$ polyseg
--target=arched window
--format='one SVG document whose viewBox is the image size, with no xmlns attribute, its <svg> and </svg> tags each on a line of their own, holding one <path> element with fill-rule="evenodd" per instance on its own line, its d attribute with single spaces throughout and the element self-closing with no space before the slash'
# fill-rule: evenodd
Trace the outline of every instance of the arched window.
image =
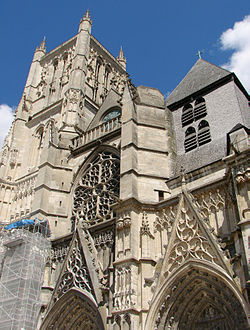
<svg viewBox="0 0 250 330">
<path fill-rule="evenodd" d="M 88 164 L 75 189 L 74 193 L 74 197 L 72 215 L 71 219 L 72 223 L 72 229 L 73 231 L 80 220 L 88 227 L 102 222 L 111 219 L 113 215 L 111 209 L 111 205 L 117 202 L 119 197 L 119 186 L 120 164 L 119 157 L 108 151 L 102 151 Z"/>
<path fill-rule="evenodd" d="M 104 116 L 102 120 L 102 123 L 104 123 L 110 120 L 115 118 L 120 117 L 121 113 L 120 109 L 112 109 L 114 110 L 110 111 L 106 114 Z"/>
<path fill-rule="evenodd" d="M 194 117 L 195 121 L 196 121 L 201 118 L 205 117 L 207 114 L 206 105 L 205 101 L 203 97 L 199 97 L 195 102 L 194 113 Z"/>
<path fill-rule="evenodd" d="M 108 131 L 113 129 L 118 125 L 120 116 L 121 116 L 121 110 L 119 109 L 112 109 L 112 110 L 105 114 L 101 121 L 103 123 L 107 123 L 104 126 L 104 131 Z"/>
<path fill-rule="evenodd" d="M 182 114 L 182 119 L 181 117 L 182 123 L 182 127 L 183 127 L 193 122 L 194 118 L 193 117 L 193 108 L 191 104 L 187 104 L 183 107 Z"/>
<path fill-rule="evenodd" d="M 196 148 L 197 147 L 197 143 L 196 132 L 194 127 L 190 127 L 186 130 L 185 135 L 185 143 L 184 141 L 185 152 L 187 152 L 191 150 Z"/>
<path fill-rule="evenodd" d="M 203 120 L 199 123 L 198 128 L 198 145 L 200 146 L 204 144 L 209 143 L 211 140 L 210 130 L 208 122 L 204 120 Z"/>
</svg>

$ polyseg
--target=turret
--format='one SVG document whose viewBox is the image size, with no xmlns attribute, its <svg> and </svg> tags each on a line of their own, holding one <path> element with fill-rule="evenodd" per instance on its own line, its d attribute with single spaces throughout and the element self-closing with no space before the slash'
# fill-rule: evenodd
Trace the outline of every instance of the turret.
<svg viewBox="0 0 250 330">
<path fill-rule="evenodd" d="M 86 64 L 89 51 L 89 45 L 91 32 L 91 28 L 92 22 L 89 13 L 88 9 L 84 16 L 81 20 L 79 26 L 76 44 L 75 55 L 73 62 L 73 67 L 71 76 L 70 81 L 70 88 L 81 89 L 83 92 L 86 73 Z"/>
<path fill-rule="evenodd" d="M 71 76 L 70 77 L 69 86 L 64 96 L 63 109 L 62 113 L 63 117 L 62 121 L 63 123 L 61 130 L 63 130 L 66 126 L 67 136 L 70 131 L 72 139 L 72 133 L 86 129 L 86 125 L 85 121 L 83 108 L 85 93 L 85 82 L 87 61 L 89 52 L 89 47 L 91 32 L 91 28 L 92 22 L 90 17 L 88 9 L 86 13 L 80 22 L 79 29 L 76 42 L 75 55 L 73 60 Z"/>
<path fill-rule="evenodd" d="M 41 71 L 40 62 L 41 58 L 46 54 L 46 50 L 45 37 L 44 37 L 40 45 L 35 50 L 32 62 L 25 87 L 25 88 L 24 92 L 28 100 L 29 99 L 32 97 L 31 94 L 31 89 L 39 83 L 40 79 L 40 69 Z"/>
</svg>

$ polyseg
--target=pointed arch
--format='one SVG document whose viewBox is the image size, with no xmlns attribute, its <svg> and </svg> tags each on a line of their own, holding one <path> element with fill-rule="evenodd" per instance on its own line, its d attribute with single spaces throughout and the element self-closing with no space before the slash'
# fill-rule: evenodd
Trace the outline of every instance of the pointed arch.
<svg viewBox="0 0 250 330">
<path fill-rule="evenodd" d="M 248 313 L 248 306 L 234 281 L 224 272 L 215 266 L 199 260 L 189 260 L 170 276 L 155 293 L 146 321 L 145 330 L 154 329 L 184 329 L 210 329 L 205 326 L 212 323 L 220 329 L 248 329 L 247 315 Z M 213 310 L 214 317 L 207 320 L 203 314 L 210 305 Z"/>
<path fill-rule="evenodd" d="M 71 216 L 72 230 L 74 230 L 79 221 L 83 221 L 86 227 L 106 221 L 113 217 L 113 213 L 111 206 L 117 202 L 119 198 L 119 190 L 120 182 L 119 178 L 120 174 L 120 158 L 116 149 L 108 146 L 103 146 L 92 153 L 84 163 L 79 170 L 72 190 L 72 201 L 73 203 Z"/>
<path fill-rule="evenodd" d="M 217 323 L 215 328 L 220 330 L 241 329 L 247 329 L 247 316 L 249 312 L 248 306 L 242 294 L 239 289 L 239 285 L 233 279 L 233 274 L 230 266 L 229 261 L 223 253 L 202 216 L 193 199 L 191 194 L 184 189 L 181 193 L 177 212 L 172 229 L 169 241 L 161 267 L 160 273 L 155 284 L 156 290 L 153 297 L 147 318 L 145 329 L 188 329 L 199 329 L 201 323 L 206 322 L 206 308 L 211 308 L 215 316 L 220 316 L 221 327 Z"/>
<path fill-rule="evenodd" d="M 41 326 L 40 330 L 53 329 L 51 328 L 60 330 L 65 329 L 104 329 L 104 324 L 96 303 L 88 293 L 75 288 L 71 288 L 68 292 L 63 295 L 54 305 L 46 316 Z"/>
</svg>

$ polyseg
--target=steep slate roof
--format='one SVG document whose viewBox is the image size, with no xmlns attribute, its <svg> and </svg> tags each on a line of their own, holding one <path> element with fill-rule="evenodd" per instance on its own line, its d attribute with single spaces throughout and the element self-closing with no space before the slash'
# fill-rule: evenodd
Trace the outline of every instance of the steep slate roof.
<svg viewBox="0 0 250 330">
<path fill-rule="evenodd" d="M 190 95 L 206 87 L 227 76 L 232 73 L 222 68 L 212 64 L 202 59 L 198 59 L 198 60 L 184 78 L 169 96 L 166 100 L 166 105 L 168 106 L 181 100 Z"/>
</svg>

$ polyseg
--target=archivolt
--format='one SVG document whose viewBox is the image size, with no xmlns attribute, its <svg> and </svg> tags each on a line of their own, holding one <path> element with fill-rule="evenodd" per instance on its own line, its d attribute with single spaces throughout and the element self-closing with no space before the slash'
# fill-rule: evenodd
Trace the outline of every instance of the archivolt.
<svg viewBox="0 0 250 330">
<path fill-rule="evenodd" d="M 87 292 L 85 294 L 79 290 L 75 289 L 71 289 L 57 301 L 46 317 L 40 329 L 42 330 L 51 329 L 65 330 L 68 329 L 83 329 L 87 330 L 94 329 L 92 330 L 98 329 L 102 330 L 104 327 L 103 322 L 97 307 L 96 303 L 89 297 Z"/>
<path fill-rule="evenodd" d="M 209 329 L 213 326 L 217 329 L 229 330 L 232 329 L 248 329 L 246 315 L 244 309 L 248 308 L 244 304 L 244 299 L 237 290 L 236 286 L 233 282 L 229 285 L 230 280 L 217 272 L 205 267 L 191 262 L 186 264 L 178 274 L 163 285 L 153 302 L 148 315 L 145 329 L 183 329 L 188 330 Z"/>
</svg>

